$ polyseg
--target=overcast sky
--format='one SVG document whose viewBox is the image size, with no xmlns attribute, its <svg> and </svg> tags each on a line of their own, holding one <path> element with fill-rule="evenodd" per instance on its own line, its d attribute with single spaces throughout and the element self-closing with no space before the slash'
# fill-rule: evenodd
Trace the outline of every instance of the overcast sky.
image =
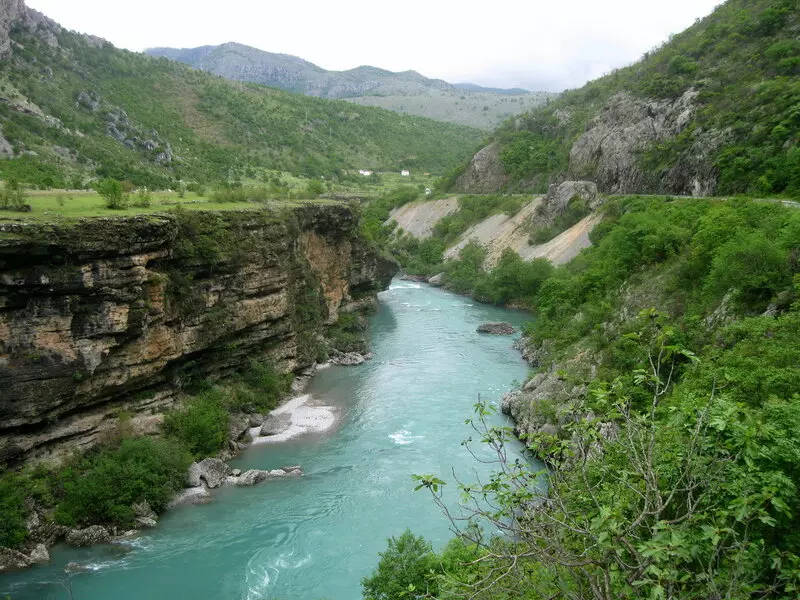
<svg viewBox="0 0 800 600">
<path fill-rule="evenodd" d="M 343 70 L 366 64 L 396 71 L 411 69 L 452 82 L 471 82 L 483 85 L 554 91 L 576 87 L 619 66 L 628 65 L 650 49 L 709 13 L 721 0 L 587 0 L 413 0 L 388 2 L 384 0 L 233 0 L 210 2 L 203 0 L 30 0 L 26 2 L 68 28 L 101 36 L 117 46 L 137 51 L 156 46 L 191 47 L 235 41 L 269 51 L 296 55 L 328 69 Z"/>
</svg>

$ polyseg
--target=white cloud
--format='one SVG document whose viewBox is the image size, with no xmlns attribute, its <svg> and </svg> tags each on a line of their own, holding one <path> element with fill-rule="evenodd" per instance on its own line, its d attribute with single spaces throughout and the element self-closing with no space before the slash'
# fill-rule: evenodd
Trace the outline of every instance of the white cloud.
<svg viewBox="0 0 800 600">
<path fill-rule="evenodd" d="M 341 70 L 367 64 L 397 71 L 411 69 L 453 82 L 466 81 L 487 85 L 518 86 L 556 91 L 581 84 L 612 69 L 633 62 L 646 51 L 709 13 L 720 0 L 673 0 L 668 3 L 652 0 L 495 0 L 489 3 L 459 0 L 410 0 L 390 3 L 372 0 L 301 0 L 287 1 L 229 0 L 223 3 L 198 0 L 140 0 L 133 2 L 105 0 L 28 0 L 28 4 L 69 28 L 102 36 L 116 45 L 133 50 L 157 46 L 189 47 L 235 41 L 270 51 L 297 55 L 329 69 Z"/>
</svg>

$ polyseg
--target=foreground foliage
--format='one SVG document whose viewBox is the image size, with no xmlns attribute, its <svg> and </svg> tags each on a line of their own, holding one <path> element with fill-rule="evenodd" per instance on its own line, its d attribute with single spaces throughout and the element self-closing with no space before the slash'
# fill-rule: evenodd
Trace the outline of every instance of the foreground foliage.
<svg viewBox="0 0 800 600">
<path fill-rule="evenodd" d="M 496 474 L 485 482 L 458 482 L 467 519 L 441 502 L 443 480 L 434 475 L 417 475 L 418 485 L 429 490 L 464 544 L 476 549 L 477 557 L 463 560 L 446 572 L 434 571 L 433 598 L 617 599 L 797 598 L 800 581 L 800 539 L 795 531 L 800 513 L 798 453 L 800 446 L 800 300 L 800 213 L 780 205 L 756 202 L 625 198 L 607 204 L 604 222 L 591 234 L 595 245 L 570 263 L 526 284 L 520 273 L 505 285 L 528 287 L 537 318 L 527 329 L 546 372 L 552 369 L 561 383 L 532 407 L 550 425 L 524 440 L 532 454 L 547 459 L 553 468 L 544 472 L 508 455 L 512 429 L 486 425 L 489 405 L 478 403 L 474 434 L 496 452 Z M 497 271 L 483 274 L 473 246 L 450 274 L 478 273 L 476 281 L 513 273 L 520 263 L 510 253 Z"/>
</svg>

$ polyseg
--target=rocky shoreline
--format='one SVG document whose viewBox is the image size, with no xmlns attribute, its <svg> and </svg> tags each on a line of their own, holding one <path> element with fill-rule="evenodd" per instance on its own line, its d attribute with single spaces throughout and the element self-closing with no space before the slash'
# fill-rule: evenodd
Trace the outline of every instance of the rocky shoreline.
<svg viewBox="0 0 800 600">
<path fill-rule="evenodd" d="M 268 414 L 232 415 L 229 448 L 220 453 L 219 457 L 210 457 L 191 464 L 187 472 L 186 487 L 177 493 L 167 506 L 167 510 L 186 505 L 202 505 L 213 501 L 212 490 L 227 486 L 249 487 L 267 481 L 305 475 L 300 465 L 290 465 L 272 469 L 252 469 L 244 471 L 232 468 L 227 462 L 252 445 L 283 442 L 305 434 L 326 432 L 336 425 L 338 418 L 334 407 L 323 405 L 310 394 L 303 394 L 317 370 L 325 368 L 333 364 L 345 366 L 359 365 L 373 358 L 373 354 L 348 353 L 334 352 L 329 363 L 312 366 L 299 374 L 292 388 L 293 396 Z M 142 529 L 151 529 L 158 525 L 159 515 L 144 501 L 131 506 L 135 516 L 135 528 L 131 529 L 93 525 L 81 528 L 72 528 L 54 523 L 32 501 L 29 506 L 29 517 L 26 524 L 28 539 L 21 549 L 0 548 L 0 572 L 23 569 L 50 562 L 49 548 L 62 541 L 74 547 L 85 547 L 97 544 L 121 544 L 140 534 Z M 68 563 L 66 571 L 79 571 L 86 568 L 79 563 Z"/>
</svg>

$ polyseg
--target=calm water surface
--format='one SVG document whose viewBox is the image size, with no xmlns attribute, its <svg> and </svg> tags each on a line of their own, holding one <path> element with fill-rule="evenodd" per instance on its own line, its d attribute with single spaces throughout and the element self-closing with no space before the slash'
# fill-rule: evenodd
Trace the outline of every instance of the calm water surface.
<svg viewBox="0 0 800 600">
<path fill-rule="evenodd" d="M 240 468 L 275 468 L 287 464 L 301 464 L 307 474 L 301 478 L 266 482 L 252 488 L 228 488 L 217 491 L 212 505 L 182 507 L 164 515 L 158 528 L 123 546 L 115 545 L 86 549 L 54 548 L 51 565 L 0 577 L 0 598 L 16 600 L 159 600 L 360 599 L 360 579 L 371 572 L 388 538 L 410 528 L 440 547 L 450 538 L 447 523 L 425 492 L 413 493 L 412 473 L 434 473 L 451 482 L 453 467 L 461 479 L 473 481 L 484 470 L 459 443 L 471 433 L 465 423 L 478 396 L 496 403 L 516 380 L 523 380 L 528 370 L 509 337 L 476 335 L 476 325 L 489 320 L 506 320 L 521 326 L 527 314 L 490 307 L 426 286 L 397 280 L 381 297 L 381 310 L 372 320 L 371 337 L 376 359 L 359 367 L 334 367 L 321 371 L 312 383 L 311 393 L 338 407 L 339 425 L 329 432 L 305 436 L 281 445 L 255 447 L 246 451 L 232 466 Z M 67 576 L 63 569 L 69 561 L 85 562 L 90 571 Z M 455 484 L 449 484 L 449 497 L 455 497 Z"/>
</svg>

